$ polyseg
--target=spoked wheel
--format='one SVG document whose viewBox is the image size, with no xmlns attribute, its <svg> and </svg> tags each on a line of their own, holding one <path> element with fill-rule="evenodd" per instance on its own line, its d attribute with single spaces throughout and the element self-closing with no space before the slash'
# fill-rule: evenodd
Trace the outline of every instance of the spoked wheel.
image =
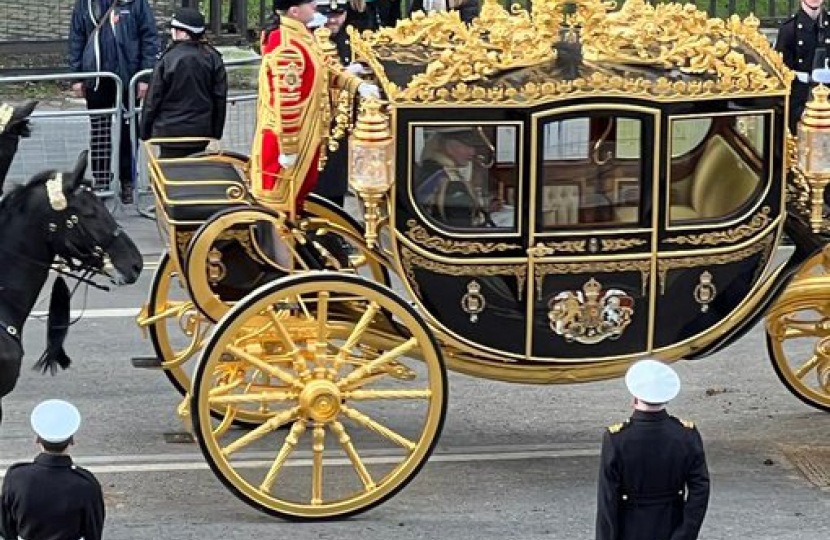
<svg viewBox="0 0 830 540">
<path fill-rule="evenodd" d="M 162 369 L 172 384 L 183 396 L 190 392 L 191 382 L 189 371 L 193 367 L 187 364 L 200 353 L 212 327 L 212 323 L 197 310 L 189 298 L 186 288 L 180 283 L 178 273 L 168 251 L 161 257 L 151 285 L 146 314 L 147 318 L 153 321 L 146 326 L 156 355 L 162 362 Z M 240 411 L 234 420 L 234 424 L 242 426 L 256 426 L 264 422 L 264 416 L 253 411 Z M 225 416 L 225 406 L 213 410 L 214 415 Z"/>
<path fill-rule="evenodd" d="M 210 466 L 228 488 L 242 500 L 261 511 L 287 519 L 307 520 L 343 517 L 362 512 L 390 498 L 416 475 L 431 453 L 441 431 L 446 407 L 446 375 L 440 349 L 422 318 L 390 289 L 357 276 L 332 272 L 314 272 L 287 277 L 261 287 L 239 302 L 218 324 L 196 366 L 191 408 L 195 435 Z M 236 413 L 249 408 L 267 412 L 269 419 L 249 433 L 228 429 Z M 215 419 L 206 413 L 218 405 L 227 406 L 225 418 Z M 236 376 L 253 370 L 260 372 L 254 383 Z"/>
<path fill-rule="evenodd" d="M 808 261 L 810 272 L 800 272 L 769 312 L 766 319 L 767 337 L 767 348 L 777 375 L 789 390 L 804 402 L 819 409 L 830 412 L 830 293 L 830 276 L 821 262 Z"/>
</svg>

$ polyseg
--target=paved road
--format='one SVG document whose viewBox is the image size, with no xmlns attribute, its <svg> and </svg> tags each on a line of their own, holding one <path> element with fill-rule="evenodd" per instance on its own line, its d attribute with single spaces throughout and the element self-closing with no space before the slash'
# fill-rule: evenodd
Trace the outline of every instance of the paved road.
<svg viewBox="0 0 830 540">
<path fill-rule="evenodd" d="M 38 400 L 56 395 L 75 400 L 86 416 L 75 451 L 78 461 L 97 472 L 105 488 L 108 504 L 107 538 L 115 540 L 277 537 L 286 534 L 293 538 L 430 539 L 572 539 L 591 538 L 599 438 L 604 425 L 625 418 L 629 399 L 620 380 L 572 386 L 521 386 L 451 375 L 448 418 L 436 455 L 408 487 L 387 504 L 352 520 L 320 524 L 291 524 L 264 516 L 235 499 L 207 469 L 196 445 L 165 442 L 165 434 L 183 431 L 175 411 L 178 396 L 160 372 L 131 368 L 130 358 L 152 352 L 132 320 L 148 288 L 151 266 L 138 284 L 109 293 L 90 292 L 86 316 L 70 333 L 68 349 L 76 364 L 56 377 L 42 376 L 27 368 L 14 395 L 4 401 L 5 422 L 0 433 L 0 468 L 34 453 L 27 415 Z M 830 415 L 803 406 L 779 383 L 764 353 L 762 332 L 758 328 L 727 351 L 701 361 L 677 365 L 685 386 L 672 411 L 699 424 L 708 447 L 714 494 L 702 537 L 707 539 L 826 540 L 830 535 L 830 490 L 813 485 L 785 454 L 789 447 L 808 447 L 817 457 L 818 447 L 830 448 Z M 127 213 L 120 217 L 152 264 L 161 248 L 152 222 Z M 24 332 L 28 367 L 36 360 L 44 344 L 43 323 L 32 319 Z M 815 461 L 830 472 L 830 452 L 825 451 L 825 462 Z"/>
</svg>

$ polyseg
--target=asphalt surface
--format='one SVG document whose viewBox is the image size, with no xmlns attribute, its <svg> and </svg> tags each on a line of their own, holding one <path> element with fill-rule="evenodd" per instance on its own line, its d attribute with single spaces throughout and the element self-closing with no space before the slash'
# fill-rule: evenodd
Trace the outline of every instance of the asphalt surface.
<svg viewBox="0 0 830 540">
<path fill-rule="evenodd" d="M 78 462 L 91 468 L 104 485 L 107 501 L 106 538 L 119 540 L 278 537 L 387 539 L 391 538 L 516 539 L 572 539 L 592 537 L 599 444 L 602 428 L 627 417 L 629 399 L 621 380 L 566 386 L 529 386 L 500 383 L 451 374 L 447 420 L 435 455 L 410 485 L 385 504 L 352 520 L 297 525 L 264 515 L 237 500 L 207 468 L 196 444 L 167 442 L 165 436 L 184 431 L 176 413 L 179 396 L 161 372 L 132 368 L 130 358 L 152 354 L 150 343 L 143 338 L 133 319 L 148 290 L 154 263 L 162 249 L 153 221 L 138 217 L 132 207 L 115 212 L 147 258 L 147 268 L 137 284 L 105 293 L 91 290 L 85 300 L 78 295 L 72 306 L 87 313 L 71 330 L 66 347 L 75 365 L 54 377 L 41 375 L 30 369 L 45 344 L 43 321 L 31 319 L 24 331 L 26 355 L 24 373 L 15 392 L 3 401 L 5 420 L 0 432 L 0 473 L 12 461 L 31 458 L 35 451 L 27 417 L 39 399 L 62 396 L 78 404 L 85 418 L 74 452 Z M 787 453 L 795 447 L 815 457 L 815 466 L 830 476 L 830 416 L 801 404 L 777 379 L 764 350 L 763 333 L 759 327 L 726 351 L 700 361 L 677 363 L 684 387 L 670 411 L 697 422 L 706 443 L 713 485 L 712 499 L 701 539 L 826 540 L 830 535 L 830 488 L 812 483 Z M 404 413 L 390 412 L 394 420 L 405 423 Z"/>
</svg>

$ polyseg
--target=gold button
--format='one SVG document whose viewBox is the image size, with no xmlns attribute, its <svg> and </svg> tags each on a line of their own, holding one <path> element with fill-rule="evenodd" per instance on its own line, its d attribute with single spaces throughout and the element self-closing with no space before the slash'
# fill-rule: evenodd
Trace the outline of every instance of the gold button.
<svg viewBox="0 0 830 540">
<path fill-rule="evenodd" d="M 804 26 L 800 23 L 798 23 L 797 27 L 799 28 L 797 29 L 802 29 L 803 27 Z"/>
<path fill-rule="evenodd" d="M 622 500 L 628 500 L 628 496 L 624 494 L 622 496 Z"/>
<path fill-rule="evenodd" d="M 804 44 L 803 40 L 799 40 L 798 42 L 798 46 L 799 44 L 800 46 Z"/>
</svg>

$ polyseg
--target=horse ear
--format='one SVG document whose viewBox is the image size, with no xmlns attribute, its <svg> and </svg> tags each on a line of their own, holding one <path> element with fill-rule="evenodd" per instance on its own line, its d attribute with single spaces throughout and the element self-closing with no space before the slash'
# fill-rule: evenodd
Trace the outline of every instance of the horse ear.
<svg viewBox="0 0 830 540">
<path fill-rule="evenodd" d="M 12 123 L 14 123 L 27 119 L 32 113 L 39 103 L 38 101 L 34 100 L 29 100 L 24 103 L 14 108 L 13 117 Z"/>
<path fill-rule="evenodd" d="M 79 155 L 74 169 L 69 174 L 68 182 L 71 186 L 71 190 L 73 190 L 80 186 L 83 181 L 88 164 L 88 157 L 89 151 L 84 149 Z"/>
</svg>

